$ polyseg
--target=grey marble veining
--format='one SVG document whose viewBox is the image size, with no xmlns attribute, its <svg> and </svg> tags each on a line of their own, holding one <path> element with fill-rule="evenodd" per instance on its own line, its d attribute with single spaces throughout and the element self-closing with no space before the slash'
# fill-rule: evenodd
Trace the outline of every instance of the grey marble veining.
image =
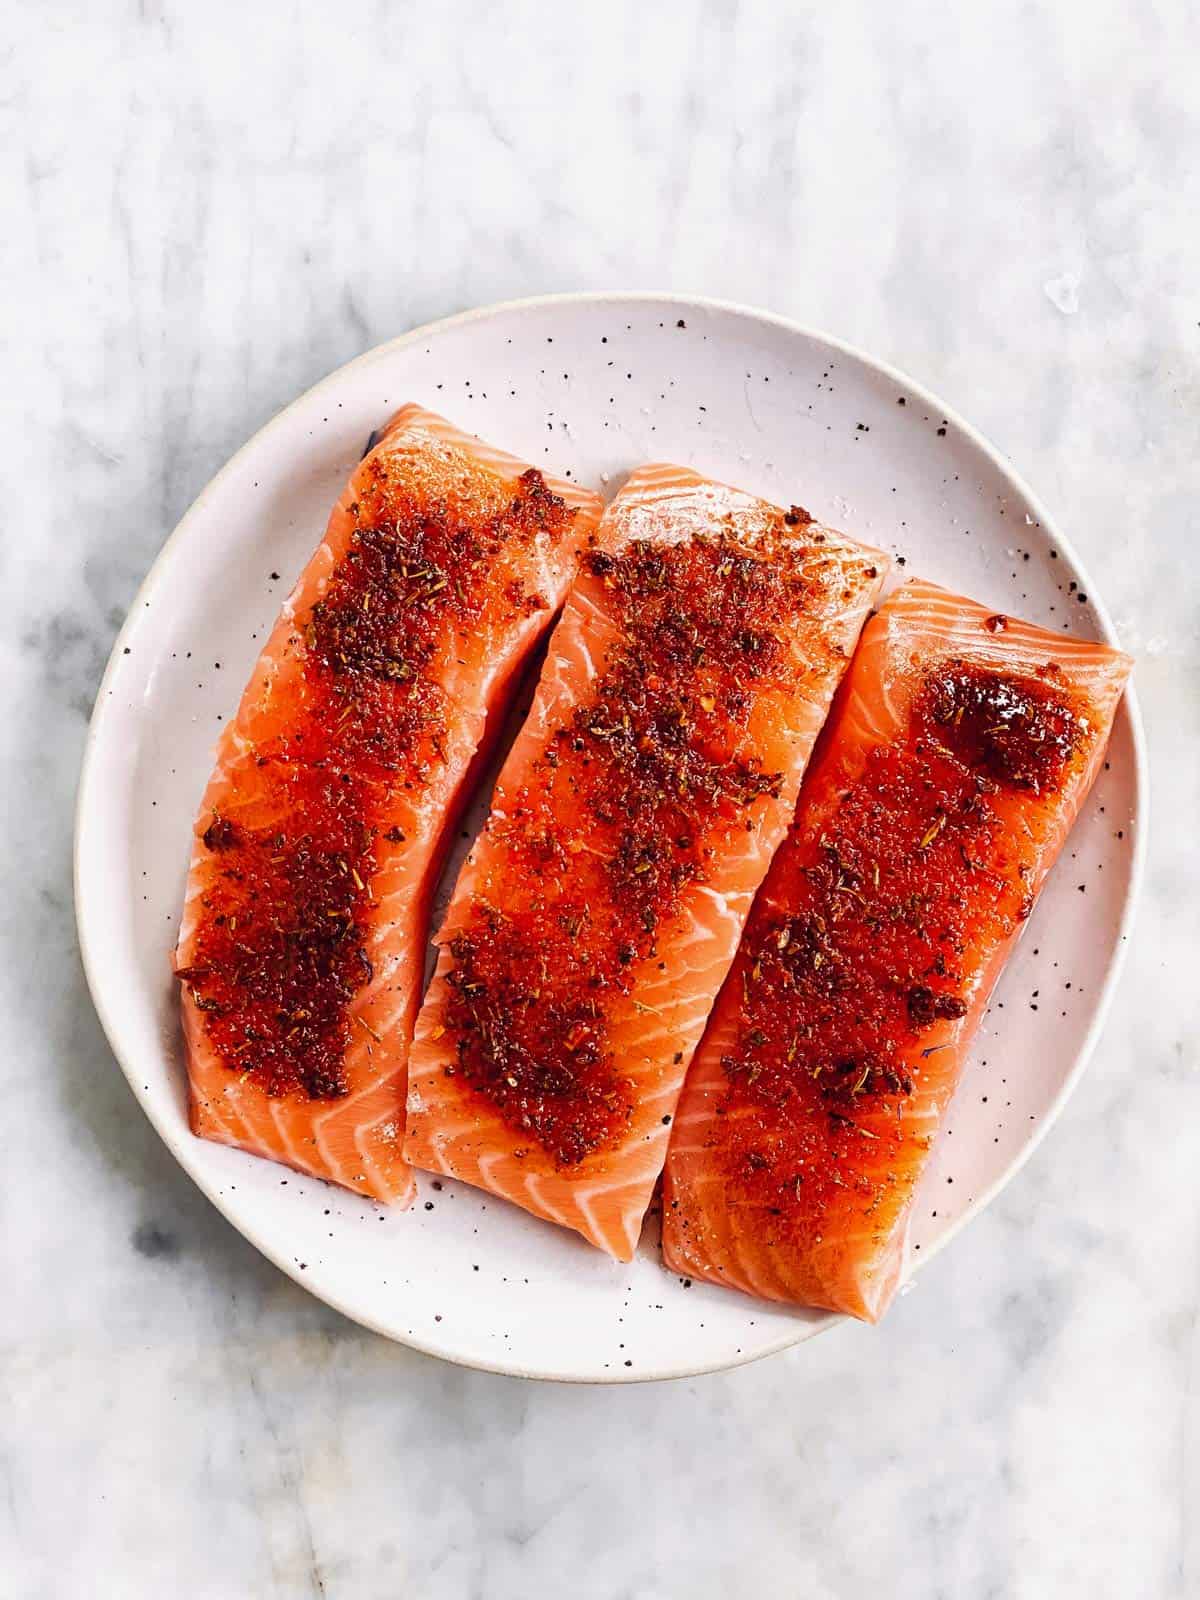
<svg viewBox="0 0 1200 1600">
<path fill-rule="evenodd" d="M 17 3 L 3 15 L 0 464 L 5 490 L 1 864 L 4 1168 L 0 1225 L 0 1591 L 19 1600 L 93 1596 L 572 1596 L 610 1600 L 724 1596 L 1167 1597 L 1200 1593 L 1200 1117 L 1196 814 L 1200 793 L 1198 246 L 1200 138 L 1194 95 L 1200 28 L 1188 0 L 975 6 L 738 4 L 284 7 Z M 300 389 L 357 352 L 417 322 L 474 304 L 553 288 L 677 287 L 759 303 L 858 342 L 924 379 L 998 441 L 1062 519 L 1135 653 L 1153 771 L 1152 847 L 1140 924 L 1109 1027 L 1067 1115 L 1019 1178 L 874 1331 L 846 1327 L 759 1366 L 707 1379 L 616 1391 L 537 1386 L 455 1370 L 382 1342 L 305 1296 L 227 1226 L 174 1165 L 125 1088 L 87 1003 L 74 947 L 69 862 L 72 799 L 90 702 L 122 612 L 169 528 L 229 453 Z"/>
</svg>

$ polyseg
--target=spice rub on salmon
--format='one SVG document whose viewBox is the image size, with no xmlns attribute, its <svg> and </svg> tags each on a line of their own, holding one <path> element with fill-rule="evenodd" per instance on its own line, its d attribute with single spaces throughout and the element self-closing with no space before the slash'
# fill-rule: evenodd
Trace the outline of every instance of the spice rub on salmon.
<svg viewBox="0 0 1200 1600">
<path fill-rule="evenodd" d="M 922 582 L 903 587 L 868 625 L 817 759 L 803 784 L 793 830 L 774 860 L 684 1089 L 667 1163 L 664 1191 L 664 1255 L 672 1268 L 761 1295 L 878 1319 L 902 1277 L 910 1202 L 995 981 L 1099 767 L 1130 663 L 1118 652 L 996 616 Z"/>
<path fill-rule="evenodd" d="M 579 1232 L 617 1257 L 629 1259 L 662 1161 L 679 1085 L 763 874 L 790 817 L 803 766 L 884 572 L 884 558 L 820 526 L 798 509 L 786 511 L 678 468 L 649 467 L 635 473 L 609 508 L 554 634 L 533 707 L 497 783 L 490 817 L 460 876 L 443 928 L 437 972 L 418 1021 L 411 1062 L 406 1155 L 415 1165 L 466 1179 Z"/>
<path fill-rule="evenodd" d="M 398 412 L 355 472 L 258 662 L 236 718 L 226 729 L 198 820 L 176 967 L 182 986 L 193 1129 L 384 1200 L 407 1199 L 412 1179 L 401 1153 L 407 1056 L 423 965 L 431 892 L 462 792 L 511 694 L 517 674 L 556 610 L 599 513 L 599 500 L 470 438 L 431 414 L 411 405 Z"/>
</svg>

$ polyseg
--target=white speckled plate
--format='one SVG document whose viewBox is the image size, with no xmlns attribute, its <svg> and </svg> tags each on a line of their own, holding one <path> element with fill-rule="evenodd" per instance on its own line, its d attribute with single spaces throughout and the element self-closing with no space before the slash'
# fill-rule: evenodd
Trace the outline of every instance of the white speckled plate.
<svg viewBox="0 0 1200 1600">
<path fill-rule="evenodd" d="M 716 303 L 654 295 L 566 296 L 492 308 L 424 328 L 369 353 L 326 379 L 265 427 L 210 483 L 167 542 L 122 630 L 100 689 L 81 780 L 76 841 L 77 908 L 83 954 L 99 1015 L 136 1095 L 177 1159 L 234 1225 L 298 1282 L 363 1324 L 420 1349 L 481 1368 L 562 1379 L 620 1381 L 704 1372 L 755 1358 L 809 1337 L 832 1318 L 758 1304 L 719 1287 L 687 1286 L 661 1268 L 653 1222 L 632 1265 L 617 1265 L 569 1235 L 460 1184 L 423 1182 L 416 1207 L 396 1214 L 253 1157 L 194 1139 L 188 1131 L 175 987 L 167 967 L 182 896 L 192 820 L 209 771 L 220 720 L 230 714 L 284 594 L 320 538 L 329 509 L 372 429 L 401 401 L 419 400 L 507 449 L 605 490 L 643 459 L 668 458 L 790 504 L 903 557 L 905 567 L 1007 612 L 1112 641 L 1107 615 L 1066 541 L 1012 471 L 969 426 L 905 377 L 840 344 L 773 317 Z M 1141 864 L 1145 782 L 1137 711 L 1127 696 L 1104 772 L 997 993 L 916 1207 L 914 1235 L 922 1263 L 1000 1190 L 1060 1111 L 1096 1037 L 1120 960 Z"/>
</svg>

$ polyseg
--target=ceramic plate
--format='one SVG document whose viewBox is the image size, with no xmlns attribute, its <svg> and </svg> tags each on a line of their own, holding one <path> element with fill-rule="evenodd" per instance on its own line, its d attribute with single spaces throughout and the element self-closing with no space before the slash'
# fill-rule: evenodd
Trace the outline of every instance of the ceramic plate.
<svg viewBox="0 0 1200 1600">
<path fill-rule="evenodd" d="M 770 316 L 712 302 L 653 295 L 557 297 L 491 308 L 421 329 L 355 360 L 296 401 L 244 447 L 202 493 L 163 549 L 118 639 L 97 700 L 81 782 L 76 839 L 77 906 L 83 956 L 99 1015 L 135 1093 L 176 1158 L 233 1224 L 297 1282 L 363 1324 L 427 1352 L 486 1369 L 561 1379 L 621 1381 L 704 1372 L 756 1358 L 811 1336 L 832 1318 L 756 1303 L 728 1290 L 684 1282 L 662 1269 L 653 1218 L 632 1265 L 615 1264 L 575 1237 L 465 1186 L 423 1178 L 414 1209 L 394 1214 L 344 1192 L 189 1134 L 176 991 L 167 965 L 181 905 L 191 828 L 222 719 L 229 717 L 282 600 L 321 537 L 329 510 L 372 430 L 402 401 L 417 400 L 512 452 L 610 493 L 637 462 L 664 457 L 810 513 L 896 555 L 899 576 L 919 574 L 1036 622 L 1113 642 L 1106 611 L 1062 534 L 998 454 L 938 400 L 902 375 L 837 342 Z M 1063 1105 L 1096 1036 L 1122 953 L 1140 865 L 1144 776 L 1133 695 L 1119 714 L 1108 763 L 997 992 L 914 1211 L 914 1263 L 923 1264 L 1012 1177 Z"/>
</svg>

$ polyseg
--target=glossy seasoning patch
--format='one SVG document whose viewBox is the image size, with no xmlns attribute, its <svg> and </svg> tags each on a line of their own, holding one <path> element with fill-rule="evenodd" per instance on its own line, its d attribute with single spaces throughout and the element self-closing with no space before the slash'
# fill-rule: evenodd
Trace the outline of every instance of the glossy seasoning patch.
<svg viewBox="0 0 1200 1600">
<path fill-rule="evenodd" d="M 687 1081 L 669 1151 L 664 1188 L 664 1255 L 671 1268 L 763 1296 L 878 1319 L 901 1281 L 911 1200 L 992 988 L 1099 768 L 1131 662 L 1117 651 L 1011 620 L 919 581 L 900 589 L 869 624 L 800 797 L 794 828 L 772 866 Z"/>
<path fill-rule="evenodd" d="M 429 900 L 461 799 L 511 694 L 518 672 L 554 614 L 600 511 L 598 499 L 475 441 L 431 414 L 409 405 L 398 412 L 359 465 L 263 651 L 234 721 L 225 730 L 197 824 L 175 972 L 181 982 L 193 1129 L 385 1201 L 407 1200 L 413 1180 L 401 1153 L 406 1063 L 428 935 Z"/>
<path fill-rule="evenodd" d="M 466 1179 L 579 1232 L 620 1259 L 630 1258 L 661 1165 L 680 1083 L 766 867 L 788 823 L 805 762 L 885 569 L 885 558 L 819 526 L 798 508 L 786 511 L 678 468 L 640 468 L 610 506 L 553 637 L 533 708 L 498 781 L 489 821 L 462 870 L 443 929 L 436 976 L 419 1018 L 411 1061 L 405 1154 L 416 1166 Z"/>
</svg>

